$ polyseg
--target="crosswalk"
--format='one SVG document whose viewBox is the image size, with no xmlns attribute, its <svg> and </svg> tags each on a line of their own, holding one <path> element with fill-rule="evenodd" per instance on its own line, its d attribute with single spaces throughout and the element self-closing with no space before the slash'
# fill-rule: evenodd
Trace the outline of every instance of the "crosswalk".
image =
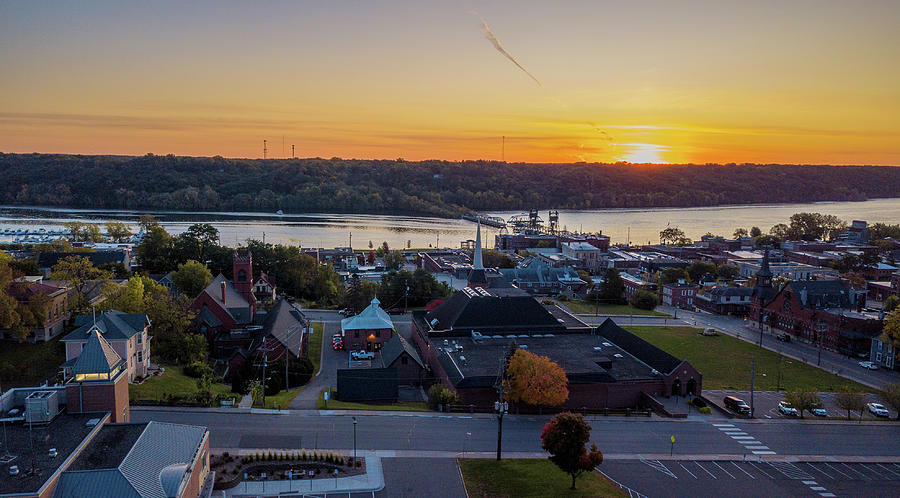
<svg viewBox="0 0 900 498">
<path fill-rule="evenodd" d="M 723 433 L 742 445 L 754 455 L 774 455 L 777 453 L 752 436 L 732 424 L 722 423 L 712 424 Z"/>
</svg>

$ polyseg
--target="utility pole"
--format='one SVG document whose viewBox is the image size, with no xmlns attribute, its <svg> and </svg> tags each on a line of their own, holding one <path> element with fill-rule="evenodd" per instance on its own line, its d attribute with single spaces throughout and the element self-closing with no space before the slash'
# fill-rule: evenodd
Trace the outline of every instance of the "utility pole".
<svg viewBox="0 0 900 498">
<path fill-rule="evenodd" d="M 501 461 L 502 445 L 502 426 L 503 416 L 508 410 L 508 402 L 504 401 L 503 396 L 504 388 L 501 382 L 499 389 L 499 401 L 495 402 L 494 406 L 497 413 L 498 423 L 498 433 L 496 457 L 497 461 Z"/>
<path fill-rule="evenodd" d="M 751 375 L 750 398 L 750 402 L 751 412 L 750 417 L 753 418 L 754 416 L 754 391 L 755 369 L 755 357 L 751 357 Z"/>
<path fill-rule="evenodd" d="M 822 343 L 824 332 L 828 326 L 823 322 L 819 322 L 817 327 L 818 331 L 818 353 L 817 366 L 821 366 Z"/>
<path fill-rule="evenodd" d="M 263 391 L 262 398 L 263 408 L 265 408 L 265 399 L 266 377 L 266 373 L 268 361 L 268 353 L 273 349 L 261 347 L 257 350 L 264 352 L 264 360 L 262 364 L 263 370 L 262 377 L 262 381 Z M 259 367 L 259 364 L 255 365 Z"/>
</svg>

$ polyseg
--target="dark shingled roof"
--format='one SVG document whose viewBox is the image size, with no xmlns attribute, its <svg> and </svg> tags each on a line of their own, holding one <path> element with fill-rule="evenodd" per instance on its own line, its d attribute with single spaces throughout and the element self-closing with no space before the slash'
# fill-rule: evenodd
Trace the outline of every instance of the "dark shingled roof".
<svg viewBox="0 0 900 498">
<path fill-rule="evenodd" d="M 147 315 L 142 313 L 136 314 L 130 314 L 115 310 L 109 310 L 96 317 L 96 329 L 101 332 L 106 340 L 126 340 L 143 331 L 147 323 Z M 78 328 L 64 337 L 61 341 L 81 341 L 87 339 L 94 328 L 94 316 L 80 315 L 75 319 L 75 324 Z"/>
<path fill-rule="evenodd" d="M 597 333 L 639 360 L 663 374 L 669 374 L 679 366 L 683 361 L 662 350 L 628 331 L 615 324 L 612 319 L 608 318 L 597 328 Z"/>
<path fill-rule="evenodd" d="M 460 291 L 436 308 L 426 314 L 426 321 L 430 323 L 435 319 L 439 320 L 434 326 L 434 330 L 462 330 L 491 331 L 532 329 L 551 330 L 561 330 L 566 328 L 532 296 L 505 296 L 485 295 Z"/>
<path fill-rule="evenodd" d="M 404 351 L 421 367 L 424 368 L 424 365 L 414 347 L 399 334 L 397 334 L 384 344 L 381 351 L 381 355 L 384 366 L 388 367 L 396 361 Z"/>
<path fill-rule="evenodd" d="M 808 308 L 846 308 L 851 306 L 849 293 L 841 281 L 837 280 L 802 280 L 789 282 L 785 288 L 787 290 L 793 291 L 798 299 Z"/>
<path fill-rule="evenodd" d="M 288 349 L 294 356 L 299 356 L 303 334 L 299 330 L 307 325 L 306 320 L 298 320 L 295 314 L 293 313 L 294 309 L 286 300 L 282 298 L 277 303 L 266 315 L 265 321 L 263 325 L 263 334 L 272 336 Z"/>
<path fill-rule="evenodd" d="M 234 288 L 232 282 L 228 280 L 222 274 L 218 274 L 211 282 L 201 293 L 205 292 L 240 325 L 251 324 L 253 319 L 250 312 L 250 304 L 244 296 Z M 222 283 L 225 282 L 225 293 L 226 301 L 222 302 Z"/>
</svg>

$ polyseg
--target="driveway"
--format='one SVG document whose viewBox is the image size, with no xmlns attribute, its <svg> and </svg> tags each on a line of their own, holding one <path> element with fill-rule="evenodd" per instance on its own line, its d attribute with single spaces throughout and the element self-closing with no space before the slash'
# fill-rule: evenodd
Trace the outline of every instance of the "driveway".
<svg viewBox="0 0 900 498">
<path fill-rule="evenodd" d="M 784 399 L 782 392 L 756 391 L 753 398 L 756 418 L 794 418 L 783 415 L 778 409 L 778 403 Z M 750 391 L 718 390 L 704 390 L 704 396 L 724 407 L 724 396 L 735 396 L 750 404 Z M 836 404 L 836 393 L 823 392 L 817 394 L 821 400 L 827 412 L 829 417 L 846 418 L 846 410 L 839 409 Z M 887 420 L 874 416 L 864 409 L 862 420 Z M 868 394 L 868 402 L 876 402 L 884 404 L 876 395 Z M 889 420 L 894 420 L 897 412 L 885 405 L 891 414 Z M 809 419 L 818 418 L 805 411 L 804 418 Z M 853 420 L 859 420 L 859 412 L 852 412 Z"/>
</svg>

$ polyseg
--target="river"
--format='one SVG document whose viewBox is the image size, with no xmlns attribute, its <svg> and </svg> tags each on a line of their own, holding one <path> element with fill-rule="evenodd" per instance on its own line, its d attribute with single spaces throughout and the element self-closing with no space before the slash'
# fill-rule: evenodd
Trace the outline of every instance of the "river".
<svg viewBox="0 0 900 498">
<path fill-rule="evenodd" d="M 135 227 L 140 214 L 147 213 L 154 214 L 171 234 L 181 233 L 192 223 L 210 223 L 220 231 L 221 243 L 229 245 L 241 244 L 251 239 L 310 247 L 328 247 L 347 246 L 351 240 L 354 248 L 365 248 L 386 241 L 393 248 L 459 247 L 461 241 L 474 238 L 474 223 L 462 220 L 427 217 L 356 214 L 292 214 L 278 215 L 269 213 L 103 210 L 18 206 L 0 206 L 0 229 L 56 230 L 62 228 L 62 223 L 75 220 L 102 223 L 108 221 L 123 221 Z M 658 241 L 658 232 L 668 225 L 681 228 L 688 237 L 696 239 L 708 232 L 729 237 L 737 227 L 759 226 L 765 233 L 774 224 L 787 222 L 791 215 L 798 212 L 818 212 L 835 215 L 848 222 L 858 218 L 870 222 L 900 223 L 900 197 L 856 202 L 824 202 L 800 204 L 742 205 L 690 208 L 607 209 L 581 211 L 559 210 L 560 226 L 574 231 L 597 232 L 610 236 L 613 243 L 644 243 Z M 484 213 L 506 219 L 521 213 L 517 211 Z M 485 245 L 491 245 L 496 229 L 485 228 Z M 548 212 L 541 210 L 540 215 L 546 221 Z M 0 240 L 11 241 L 8 236 Z"/>
</svg>

